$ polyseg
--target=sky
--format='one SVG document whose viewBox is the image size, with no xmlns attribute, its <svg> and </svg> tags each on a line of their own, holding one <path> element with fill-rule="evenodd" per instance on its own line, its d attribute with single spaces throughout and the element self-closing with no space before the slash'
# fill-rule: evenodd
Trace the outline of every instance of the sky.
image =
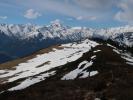
<svg viewBox="0 0 133 100">
<path fill-rule="evenodd" d="M 84 26 L 88 27 L 97 28 L 115 27 L 127 25 L 132 25 L 133 23 L 133 0 L 0 0 L 0 23 L 15 24 L 26 24 L 28 23 L 42 25 L 48 25 L 51 21 L 56 20 L 60 20 L 63 24 L 71 26 Z"/>
</svg>

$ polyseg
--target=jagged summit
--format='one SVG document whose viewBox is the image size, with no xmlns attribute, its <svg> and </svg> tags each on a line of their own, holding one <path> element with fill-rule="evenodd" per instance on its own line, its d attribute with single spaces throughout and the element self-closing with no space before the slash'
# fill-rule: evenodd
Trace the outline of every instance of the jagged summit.
<svg viewBox="0 0 133 100">
<path fill-rule="evenodd" d="M 95 29 L 83 27 L 72 27 L 63 25 L 59 20 L 55 20 L 57 21 L 53 21 L 47 26 L 48 25 L 41 26 L 29 24 L 10 24 L 9 25 L 5 24 L 0 24 L 0 34 L 4 33 L 6 35 L 10 37 L 17 37 L 19 39 L 25 39 L 34 38 L 41 34 L 42 35 L 42 39 L 53 38 L 57 38 L 57 37 L 64 40 L 64 39 L 75 40 L 79 40 L 83 38 L 90 38 L 94 37 L 103 39 L 105 40 L 110 39 L 118 42 L 121 44 L 123 44 L 131 47 L 133 45 L 132 41 L 133 33 L 133 27 L 131 26 L 119 27 L 115 28 L 101 29 Z M 119 39 L 119 41 L 118 41 L 117 37 L 121 37 L 123 39 Z"/>
</svg>

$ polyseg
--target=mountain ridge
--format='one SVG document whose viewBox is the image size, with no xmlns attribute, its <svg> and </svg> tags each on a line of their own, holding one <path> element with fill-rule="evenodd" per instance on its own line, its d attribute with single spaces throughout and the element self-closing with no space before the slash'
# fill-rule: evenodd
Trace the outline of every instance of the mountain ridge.
<svg viewBox="0 0 133 100">
<path fill-rule="evenodd" d="M 18 37 L 16 38 L 22 40 L 24 39 L 35 38 L 39 35 L 43 36 L 42 37 L 41 39 L 54 38 L 66 39 L 66 38 L 71 39 L 80 40 L 78 39 L 87 38 L 98 37 L 105 40 L 110 39 L 114 39 L 120 35 L 122 34 L 129 33 L 131 34 L 131 39 L 133 36 L 132 34 L 133 30 L 133 26 L 127 26 L 112 28 L 101 29 L 97 29 L 85 27 L 74 27 L 66 26 L 59 22 L 54 22 L 49 25 L 45 25 L 39 26 L 40 25 L 18 24 L 0 24 L 0 33 L 9 36 Z M 130 46 L 132 46 L 133 44 L 131 43 L 132 44 L 125 43 L 125 45 Z M 127 42 L 126 39 L 125 42 Z"/>
<path fill-rule="evenodd" d="M 110 40 L 115 43 L 119 46 L 132 48 L 133 44 L 133 28 L 132 26 L 128 26 L 116 28 L 102 29 L 95 29 L 84 27 L 74 27 L 66 26 L 61 23 L 56 21 L 56 22 L 51 23 L 50 25 L 46 25 L 42 26 L 37 25 L 25 24 L 27 25 L 21 24 L 0 24 L 0 46 L 1 44 L 0 51 L 3 52 L 4 52 L 8 54 L 14 59 L 14 57 L 17 58 L 26 56 L 38 50 L 49 47 L 50 46 L 58 44 L 74 42 L 75 41 L 80 41 L 86 39 L 100 39 L 106 42 L 106 41 Z"/>
</svg>

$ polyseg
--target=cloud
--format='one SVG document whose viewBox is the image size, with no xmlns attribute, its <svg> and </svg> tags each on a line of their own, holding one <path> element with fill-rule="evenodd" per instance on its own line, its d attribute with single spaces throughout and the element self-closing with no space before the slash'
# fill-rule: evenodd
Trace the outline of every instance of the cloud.
<svg viewBox="0 0 133 100">
<path fill-rule="evenodd" d="M 97 19 L 97 17 L 95 16 L 79 16 L 75 19 L 80 20 L 86 20 L 93 21 Z"/>
<path fill-rule="evenodd" d="M 7 16 L 0 16 L 0 19 L 4 20 L 8 18 Z"/>
<path fill-rule="evenodd" d="M 25 18 L 30 19 L 35 19 L 41 16 L 41 14 L 33 9 L 29 9 L 25 12 L 24 16 Z"/>
<path fill-rule="evenodd" d="M 39 0 L 34 0 L 34 3 L 33 0 L 26 0 L 24 1 L 20 1 L 18 2 L 19 4 L 29 8 L 29 7 L 31 8 L 35 8 L 43 13 L 44 12 L 48 14 L 48 13 L 52 13 L 65 16 L 72 18 L 78 19 L 82 19 L 77 17 L 82 16 L 84 21 L 85 20 L 89 20 L 87 21 L 92 20 L 98 19 L 100 20 L 104 18 L 104 19 L 109 17 L 107 16 L 105 18 L 105 14 L 107 15 L 107 13 L 113 13 L 110 11 L 101 11 L 105 5 L 104 6 L 105 2 L 102 6 L 102 3 L 98 0 L 94 0 L 95 2 L 99 2 L 98 3 L 94 3 L 93 0 L 88 0 L 88 1 L 91 1 L 91 2 L 87 2 L 87 1 L 87 0 Z M 90 10 L 89 10 L 88 6 L 84 5 L 83 4 L 87 4 L 86 3 L 90 5 L 93 5 Z M 105 0 L 109 2 L 108 4 L 106 1 L 107 8 L 109 4 L 110 6 L 110 1 L 113 1 L 111 0 Z M 95 6 L 96 9 L 92 9 L 93 8 L 94 8 L 94 7 L 92 7 Z M 97 18 L 95 17 L 91 17 L 93 16 L 97 16 Z M 82 2 L 82 4 L 82 5 L 79 4 Z M 98 7 L 100 8 L 97 8 L 97 11 L 96 8 L 96 7 Z M 95 5 L 94 5 L 94 4 L 97 4 Z"/>
<path fill-rule="evenodd" d="M 133 10 L 132 12 L 133 8 L 133 0 L 121 0 L 121 1 L 118 5 L 119 10 L 120 9 L 116 14 L 114 18 L 119 21 L 126 22 L 130 24 L 133 24 Z"/>
<path fill-rule="evenodd" d="M 79 20 L 83 20 L 83 16 L 79 16 L 75 19 Z"/>
<path fill-rule="evenodd" d="M 57 19 L 54 20 L 49 23 L 53 24 L 57 24 L 60 25 L 58 24 L 63 23 L 61 20 Z"/>
<path fill-rule="evenodd" d="M 110 9 L 116 4 L 118 0 L 73 0 L 74 2 L 75 3 L 79 6 L 86 9 L 96 11 L 104 11 Z M 119 0 L 119 1 L 120 1 L 121 0 Z"/>
<path fill-rule="evenodd" d="M 90 20 L 96 20 L 98 18 L 94 16 L 92 16 L 91 18 L 90 16 Z"/>
<path fill-rule="evenodd" d="M 100 22 L 107 21 L 109 22 L 114 20 L 114 19 L 121 22 L 122 21 L 130 23 L 132 22 L 133 24 L 133 10 L 132 12 L 133 6 L 133 0 L 18 0 L 20 1 L 16 0 L 10 1 L 10 0 L 1 0 L 0 3 L 0 5 L 9 6 L 11 5 L 12 6 L 16 7 L 16 5 L 21 9 L 28 9 L 23 16 L 29 19 L 35 19 L 42 15 L 41 14 L 33 9 L 29 9 L 30 8 L 35 8 L 42 13 L 46 12 L 46 15 L 53 14 L 60 16 L 60 15 L 64 17 L 65 16 L 68 18 L 70 18 L 82 21 L 82 20 L 93 21 L 98 21 Z M 7 1 L 9 2 L 7 4 Z"/>
</svg>

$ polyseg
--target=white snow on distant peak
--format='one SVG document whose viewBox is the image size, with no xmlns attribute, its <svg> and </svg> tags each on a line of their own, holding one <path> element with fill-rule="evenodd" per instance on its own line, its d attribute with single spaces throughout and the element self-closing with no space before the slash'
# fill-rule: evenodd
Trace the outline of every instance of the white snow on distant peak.
<svg viewBox="0 0 133 100">
<path fill-rule="evenodd" d="M 72 29 L 82 30 L 81 29 L 83 28 L 81 27 L 72 27 Z"/>
<path fill-rule="evenodd" d="M 72 27 L 66 26 L 62 24 L 61 24 L 59 20 L 54 20 L 56 21 L 52 21 L 50 25 L 41 25 L 43 26 L 27 24 L 26 25 L 18 24 L 19 25 L 12 24 L 6 25 L 8 24 L 0 24 L 0 32 L 2 32 L 8 36 L 12 37 L 17 37 L 19 39 L 24 39 L 35 38 L 40 34 L 42 35 L 42 39 L 46 39 L 49 38 L 53 39 L 58 37 L 59 39 L 64 40 L 66 39 L 75 41 L 88 38 L 97 38 L 105 40 L 110 39 L 114 41 L 120 43 L 118 44 L 123 44 L 132 47 L 133 45 L 133 26 L 129 26 L 113 28 L 103 29 L 96 29 L 84 27 L 76 26 L 78 27 Z M 129 34 L 127 33 L 130 32 Z"/>
</svg>

